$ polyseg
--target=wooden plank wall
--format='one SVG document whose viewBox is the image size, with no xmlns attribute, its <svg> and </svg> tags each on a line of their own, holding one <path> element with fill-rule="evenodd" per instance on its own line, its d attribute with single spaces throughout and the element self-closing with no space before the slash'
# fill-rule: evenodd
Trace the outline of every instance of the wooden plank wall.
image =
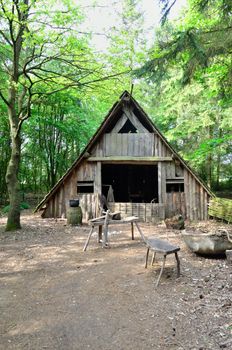
<svg viewBox="0 0 232 350">
<path fill-rule="evenodd" d="M 95 163 L 87 162 L 85 159 L 78 168 L 78 172 L 76 173 L 76 177 L 77 181 L 94 181 L 96 173 L 96 165 Z"/>
<path fill-rule="evenodd" d="M 153 152 L 152 156 L 163 157 L 171 157 L 172 155 L 171 151 L 167 147 L 158 134 L 153 134 L 153 140 L 154 138 L 153 147 Z"/>
<path fill-rule="evenodd" d="M 167 193 L 163 188 L 164 198 L 163 202 L 158 203 L 111 203 L 110 206 L 111 210 L 116 211 L 121 211 L 123 216 L 137 215 L 142 221 L 153 221 L 153 218 L 161 218 L 170 217 L 177 214 L 181 214 L 185 217 L 191 220 L 206 220 L 208 217 L 208 204 L 209 196 L 205 190 L 195 179 L 189 171 L 185 170 L 184 173 L 184 180 L 185 192 L 177 192 Z M 75 177 L 73 176 L 64 183 L 48 203 L 47 207 L 43 214 L 43 217 L 65 217 L 69 206 L 69 200 L 78 196 L 73 194 L 74 188 L 73 183 Z M 84 219 L 87 220 L 97 215 L 96 193 L 94 194 L 78 194 L 79 199 L 81 196 L 81 206 L 83 207 L 84 215 Z M 162 183 L 166 183 L 163 180 Z"/>
<path fill-rule="evenodd" d="M 153 156 L 168 157 L 172 156 L 172 153 L 158 135 L 153 133 L 130 133 L 126 134 L 114 133 L 106 133 L 99 141 L 97 145 L 91 150 L 91 155 L 94 156 Z"/>
<path fill-rule="evenodd" d="M 47 207 L 43 214 L 43 217 L 66 217 L 66 214 L 69 207 L 69 200 L 72 199 L 79 198 L 81 194 L 77 194 L 77 181 L 94 181 L 94 191 L 100 194 L 101 190 L 101 163 L 91 163 L 83 161 L 78 170 L 73 171 L 56 193 L 47 204 Z M 84 198 L 84 203 L 92 203 L 90 198 L 95 194 L 88 194 L 85 200 Z M 91 213 L 96 211 L 91 204 L 87 215 L 91 216 Z"/>
<path fill-rule="evenodd" d="M 99 142 L 97 146 L 91 151 L 91 156 L 153 156 L 154 143 L 154 139 L 153 134 L 145 133 L 132 133 L 124 134 L 110 133 L 106 133 Z"/>
<path fill-rule="evenodd" d="M 99 198 L 98 194 L 79 194 L 78 196 L 80 200 L 80 206 L 82 210 L 83 217 L 83 221 L 87 221 L 100 215 L 99 208 Z"/>
<path fill-rule="evenodd" d="M 126 203 L 109 203 L 110 210 L 113 211 L 120 211 L 122 217 L 131 216 L 137 216 L 139 217 L 141 221 L 147 222 L 151 222 L 155 219 L 159 218 L 160 219 L 164 219 L 165 217 L 165 209 L 163 204 L 153 203 L 134 203 L 128 202 Z"/>
<path fill-rule="evenodd" d="M 209 196 L 205 189 L 199 184 L 190 172 L 186 169 L 184 171 L 184 184 L 185 188 L 186 204 L 186 216 L 191 220 L 206 220 L 208 217 L 208 206 Z"/>
<path fill-rule="evenodd" d="M 165 217 L 168 218 L 178 214 L 181 214 L 185 219 L 186 215 L 186 210 L 185 193 L 183 192 L 172 192 L 170 193 L 166 193 L 166 198 L 165 213 Z"/>
</svg>

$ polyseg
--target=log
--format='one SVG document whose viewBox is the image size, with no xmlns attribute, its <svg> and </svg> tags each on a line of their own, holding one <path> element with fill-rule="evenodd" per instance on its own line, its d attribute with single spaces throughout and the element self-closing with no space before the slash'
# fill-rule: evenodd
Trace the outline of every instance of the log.
<svg viewBox="0 0 232 350">
<path fill-rule="evenodd" d="M 81 207 L 69 207 L 67 211 L 67 224 L 73 225 L 81 225 L 82 223 L 82 212 Z"/>
</svg>

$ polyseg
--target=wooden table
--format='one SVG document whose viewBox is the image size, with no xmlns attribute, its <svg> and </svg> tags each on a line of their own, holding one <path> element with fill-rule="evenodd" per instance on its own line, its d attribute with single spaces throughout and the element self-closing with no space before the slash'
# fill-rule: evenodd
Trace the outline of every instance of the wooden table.
<svg viewBox="0 0 232 350">
<path fill-rule="evenodd" d="M 177 253 L 180 249 L 180 247 L 172 244 L 169 242 L 164 240 L 153 238 L 146 238 L 145 241 L 147 248 L 146 260 L 145 264 L 145 268 L 147 268 L 147 264 L 148 260 L 149 252 L 151 250 L 153 251 L 153 255 L 151 263 L 152 266 L 154 264 L 156 252 L 163 255 L 163 262 L 159 276 L 156 285 L 157 287 L 164 269 L 166 258 L 167 255 L 171 254 L 175 254 L 175 256 L 177 263 L 177 277 L 179 277 L 180 273 L 180 261 Z"/>
<path fill-rule="evenodd" d="M 98 227 L 98 243 L 102 242 L 102 247 L 104 248 L 109 246 L 108 233 L 108 226 L 111 225 L 117 225 L 130 224 L 131 226 L 131 236 L 133 241 L 134 239 L 134 223 L 142 237 L 144 240 L 144 237 L 141 230 L 138 225 L 139 218 L 135 216 L 128 217 L 118 220 L 114 220 L 110 218 L 110 212 L 109 215 L 104 216 L 99 219 L 94 219 L 89 221 L 89 226 L 90 224 L 91 228 L 84 247 L 82 251 L 86 251 L 87 248 L 91 237 L 95 227 Z"/>
</svg>

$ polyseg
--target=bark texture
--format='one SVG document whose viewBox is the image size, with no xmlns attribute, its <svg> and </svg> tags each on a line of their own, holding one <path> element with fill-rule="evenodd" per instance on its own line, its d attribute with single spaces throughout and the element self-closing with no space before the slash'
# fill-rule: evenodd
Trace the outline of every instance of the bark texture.
<svg viewBox="0 0 232 350">
<path fill-rule="evenodd" d="M 8 112 L 10 117 L 11 125 L 11 155 L 6 174 L 6 182 L 9 196 L 10 208 L 8 215 L 8 218 L 6 227 L 6 231 L 16 230 L 21 228 L 20 221 L 20 185 L 18 177 L 20 164 L 21 148 L 21 139 L 19 133 L 17 132 L 17 128 L 16 117 L 14 119 L 14 114 L 10 108 Z"/>
</svg>

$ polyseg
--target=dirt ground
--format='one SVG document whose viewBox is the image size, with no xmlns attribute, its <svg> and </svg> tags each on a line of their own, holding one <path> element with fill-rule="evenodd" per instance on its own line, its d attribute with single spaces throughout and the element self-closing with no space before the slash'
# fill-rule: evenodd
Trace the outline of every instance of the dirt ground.
<svg viewBox="0 0 232 350">
<path fill-rule="evenodd" d="M 97 242 L 97 235 L 93 236 L 86 253 L 82 251 L 89 230 L 88 226 L 76 227 L 67 226 L 64 220 L 42 219 L 25 211 L 22 218 L 23 229 L 15 233 L 4 233 L 5 217 L 0 219 L 0 350 L 20 349 L 83 350 L 87 349 L 102 350 L 189 349 L 193 350 L 220 349 L 232 349 L 232 265 L 228 265 L 225 259 L 208 259 L 197 256 L 186 248 L 178 231 L 167 230 L 162 226 L 144 224 L 140 225 L 145 235 L 163 238 L 180 245 L 181 277 L 176 279 L 176 264 L 173 254 L 167 258 L 167 263 L 160 285 L 156 289 L 155 284 L 161 266 L 158 262 L 152 267 L 144 268 L 146 248 L 135 228 L 135 241 L 130 240 L 130 226 L 110 226 L 110 249 L 102 249 Z"/>
</svg>

